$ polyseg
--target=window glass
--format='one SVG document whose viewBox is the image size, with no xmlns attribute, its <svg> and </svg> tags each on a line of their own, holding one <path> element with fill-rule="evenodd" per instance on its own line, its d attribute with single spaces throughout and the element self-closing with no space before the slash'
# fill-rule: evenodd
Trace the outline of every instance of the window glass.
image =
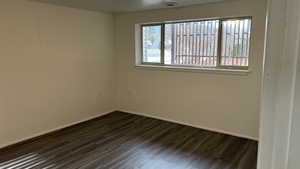
<svg viewBox="0 0 300 169">
<path fill-rule="evenodd" d="M 165 64 L 178 65 L 198 66 L 205 67 L 211 67 L 217 65 L 218 43 L 218 38 L 219 20 L 211 20 L 209 21 L 185 22 L 181 23 L 167 24 L 165 26 Z"/>
<path fill-rule="evenodd" d="M 222 26 L 222 44 L 221 61 L 221 65 L 226 66 L 248 66 L 250 41 L 251 20 L 249 19 L 232 19 L 234 20 L 229 20 L 223 21 Z"/>
<path fill-rule="evenodd" d="M 158 25 L 154 26 L 143 26 L 143 41 L 142 39 L 143 47 L 143 62 L 154 63 L 160 63 L 161 61 L 161 25 Z"/>
<path fill-rule="evenodd" d="M 142 37 L 142 56 L 137 63 L 141 61 L 141 64 L 156 64 L 181 67 L 184 66 L 205 67 L 227 69 L 248 69 L 249 63 L 250 44 L 251 32 L 251 17 L 240 17 L 242 18 L 224 19 L 212 19 L 197 21 L 171 22 L 147 25 L 141 25 Z"/>
</svg>

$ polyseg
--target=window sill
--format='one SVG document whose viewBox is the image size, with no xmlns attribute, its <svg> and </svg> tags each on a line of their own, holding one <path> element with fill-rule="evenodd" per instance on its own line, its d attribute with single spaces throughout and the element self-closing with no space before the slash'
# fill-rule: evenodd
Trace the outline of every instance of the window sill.
<svg viewBox="0 0 300 169">
<path fill-rule="evenodd" d="M 242 75 L 247 75 L 252 72 L 251 71 L 251 70 L 232 69 L 228 69 L 212 68 L 204 68 L 196 67 L 178 66 L 170 66 L 152 65 L 146 65 L 138 64 L 140 65 L 135 65 L 136 68 L 146 69 L 153 70 L 171 71 L 186 72 L 193 72 L 212 73 L 225 74 Z"/>
</svg>

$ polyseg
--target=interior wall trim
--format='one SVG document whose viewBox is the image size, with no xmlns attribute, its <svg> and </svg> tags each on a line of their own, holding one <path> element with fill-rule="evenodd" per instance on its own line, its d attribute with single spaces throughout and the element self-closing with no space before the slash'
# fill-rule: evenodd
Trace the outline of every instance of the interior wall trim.
<svg viewBox="0 0 300 169">
<path fill-rule="evenodd" d="M 211 128 L 205 127 L 198 125 L 194 125 L 187 123 L 174 120 L 156 116 L 148 115 L 143 113 L 139 113 L 122 109 L 117 109 L 119 110 L 112 110 L 92 117 L 72 123 L 49 130 L 32 136 L 22 139 L 0 147 L 0 151 L 5 149 L 9 149 L 9 148 L 24 144 L 24 143 L 33 141 L 40 138 L 45 136 L 50 135 L 58 131 L 66 129 L 80 124 L 83 123 L 96 119 L 114 112 L 118 111 L 131 114 L 142 116 L 151 118 L 165 121 L 183 125 L 214 132 L 225 134 L 237 137 L 244 138 L 256 141 L 260 140 L 259 139 L 244 135 L 234 133 Z"/>
<path fill-rule="evenodd" d="M 225 134 L 237 137 L 248 139 L 256 141 L 259 141 L 259 138 L 257 138 L 240 134 L 230 132 L 217 129 L 215 129 L 199 125 L 190 124 L 185 122 L 182 122 L 175 120 L 162 117 L 150 115 L 143 113 L 138 113 L 133 111 L 122 109 L 118 109 L 118 111 L 127 113 L 132 114 L 143 116 L 156 119 L 170 122 L 175 123 L 192 127 L 200 129 L 202 129 L 214 132 Z"/>
<path fill-rule="evenodd" d="M 91 120 L 96 119 L 109 114 L 113 112 L 115 112 L 115 110 L 111 110 L 97 115 L 86 118 L 82 120 L 71 123 L 52 129 L 36 134 L 13 142 L 5 145 L 0 145 L 0 151 L 4 149 L 9 149 L 11 147 L 17 146 L 22 144 L 26 142 L 35 140 L 41 137 L 49 135 L 61 130 L 63 130 L 70 127 L 78 125 L 82 123 L 87 122 Z"/>
</svg>

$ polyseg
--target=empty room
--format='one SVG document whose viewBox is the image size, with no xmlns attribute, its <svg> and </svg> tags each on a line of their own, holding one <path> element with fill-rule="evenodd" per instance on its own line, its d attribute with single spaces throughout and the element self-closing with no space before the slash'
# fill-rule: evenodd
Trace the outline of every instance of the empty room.
<svg viewBox="0 0 300 169">
<path fill-rule="evenodd" d="M 1 0 L 0 5 L 0 158 L 0 169 L 171 169 L 298 169 L 300 150 L 299 141 L 300 99 L 300 17 L 298 0 Z"/>
</svg>

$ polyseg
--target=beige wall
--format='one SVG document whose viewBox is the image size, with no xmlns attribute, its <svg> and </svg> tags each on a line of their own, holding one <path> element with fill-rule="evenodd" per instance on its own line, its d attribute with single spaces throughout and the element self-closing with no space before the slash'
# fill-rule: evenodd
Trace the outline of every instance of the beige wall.
<svg viewBox="0 0 300 169">
<path fill-rule="evenodd" d="M 67 125 L 105 113 L 114 110 L 114 87 L 115 69 L 113 56 L 114 38 L 114 24 L 112 15 L 54 6 L 42 4 L 25 0 L 1 0 L 0 11 L 0 109 L 0 147 Z"/>
<path fill-rule="evenodd" d="M 115 19 L 112 15 L 38 3 L 28 0 L 2 0 L 0 8 L 0 94 L 0 147 L 5 146 L 35 136 L 118 109 L 176 121 L 214 130 L 252 138 L 258 138 L 260 82 L 262 68 L 265 13 L 265 0 L 232 0 L 225 3 L 204 5 L 185 8 L 161 10 L 122 14 L 116 14 Z M 251 66 L 252 72 L 247 75 L 218 74 L 201 72 L 165 71 L 154 69 L 134 68 L 134 24 L 138 23 L 180 19 L 190 19 L 248 15 L 253 16 L 253 36 L 251 54 Z"/>
<path fill-rule="evenodd" d="M 225 3 L 203 5 L 185 8 L 162 10 L 122 14 L 116 15 L 116 44 L 118 87 L 118 108 L 125 111 L 141 113 L 147 115 L 181 122 L 200 127 L 251 138 L 258 139 L 259 117 L 260 89 L 263 56 L 265 21 L 265 10 L 266 2 L 263 0 L 232 0 Z M 225 16 L 253 16 L 253 33 L 251 45 L 251 73 L 245 76 L 238 75 L 197 72 L 164 71 L 155 69 L 134 68 L 135 51 L 134 47 L 134 27 L 135 23 L 152 22 L 179 19 L 194 19 L 201 18 L 222 17 Z"/>
</svg>

